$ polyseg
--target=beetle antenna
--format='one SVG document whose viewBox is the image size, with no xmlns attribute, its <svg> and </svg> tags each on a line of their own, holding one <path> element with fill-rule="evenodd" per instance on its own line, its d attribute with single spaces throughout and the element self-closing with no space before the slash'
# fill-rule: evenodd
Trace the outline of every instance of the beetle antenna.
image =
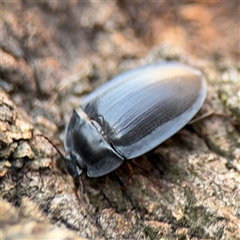
<svg viewBox="0 0 240 240">
<path fill-rule="evenodd" d="M 42 134 L 36 134 L 33 136 L 37 136 L 42 137 L 49 142 L 54 149 L 58 152 L 60 156 L 64 159 L 64 155 L 55 145 L 50 139 Z"/>
<path fill-rule="evenodd" d="M 76 195 L 79 201 L 83 198 L 83 185 L 80 177 L 79 176 L 75 178 L 74 177 L 74 182 Z M 65 158 L 64 155 L 55 145 L 49 138 L 41 134 L 36 134 L 33 136 L 37 137 L 36 136 L 42 137 L 50 143 L 52 147 L 56 150 L 63 159 Z"/>
</svg>

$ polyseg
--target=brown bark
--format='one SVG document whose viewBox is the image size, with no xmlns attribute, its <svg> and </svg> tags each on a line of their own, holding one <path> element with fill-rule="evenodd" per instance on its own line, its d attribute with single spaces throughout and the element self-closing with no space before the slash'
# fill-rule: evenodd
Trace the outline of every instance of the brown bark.
<svg viewBox="0 0 240 240">
<path fill-rule="evenodd" d="M 240 239 L 240 148 L 239 125 L 240 119 L 239 44 L 239 2 L 220 2 L 183 4 L 157 2 L 147 3 L 142 2 L 134 3 L 125 1 L 113 2 L 73 2 L 53 1 L 38 3 L 24 1 L 14 2 L 1 2 L 0 79 L 0 158 L 1 223 L 2 239 L 30 238 L 41 239 L 53 238 L 62 239 L 159 239 Z M 83 174 L 81 178 L 83 183 L 83 194 L 77 190 L 71 177 L 66 171 L 63 160 L 59 154 L 45 138 L 37 135 L 42 134 L 50 139 L 63 151 L 64 127 L 67 123 L 74 108 L 78 106 L 82 97 L 96 87 L 102 84 L 118 73 L 145 63 L 168 59 L 183 61 L 200 69 L 205 73 L 208 83 L 208 96 L 199 115 L 209 111 L 214 111 L 223 115 L 213 115 L 186 127 L 153 151 L 132 161 L 128 161 L 112 173 L 100 178 L 92 179 Z"/>
</svg>

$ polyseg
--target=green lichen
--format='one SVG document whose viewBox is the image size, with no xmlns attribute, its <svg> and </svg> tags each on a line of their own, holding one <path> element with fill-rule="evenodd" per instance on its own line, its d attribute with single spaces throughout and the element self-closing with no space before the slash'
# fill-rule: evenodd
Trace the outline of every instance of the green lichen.
<svg viewBox="0 0 240 240">
<path fill-rule="evenodd" d="M 216 225 L 220 221 L 224 221 L 224 219 L 216 216 L 216 213 L 212 212 L 207 208 L 202 205 L 197 205 L 198 201 L 192 191 L 188 188 L 186 188 L 185 191 L 186 200 L 186 204 L 184 206 L 183 213 L 183 217 L 178 221 L 177 225 L 188 228 L 189 230 L 189 235 L 193 237 L 206 238 L 210 238 L 214 237 L 217 239 L 220 239 L 223 233 L 222 225 L 222 223 L 218 229 L 218 227 L 214 227 L 214 232 L 211 232 L 210 227 Z M 219 237 L 217 238 L 215 237 L 217 236 Z"/>
</svg>

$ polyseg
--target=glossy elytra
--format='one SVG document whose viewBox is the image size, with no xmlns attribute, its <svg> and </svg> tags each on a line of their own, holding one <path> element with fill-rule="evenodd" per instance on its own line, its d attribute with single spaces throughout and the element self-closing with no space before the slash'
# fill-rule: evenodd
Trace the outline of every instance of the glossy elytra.
<svg viewBox="0 0 240 240">
<path fill-rule="evenodd" d="M 65 160 L 66 166 L 71 175 L 75 177 L 80 175 L 84 169 L 89 177 L 98 177 L 107 174 L 120 166 L 125 159 L 132 159 L 141 155 L 151 150 L 173 135 L 188 123 L 200 109 L 206 97 L 207 87 L 205 78 L 200 71 L 179 63 L 173 62 L 165 63 L 157 63 L 135 69 L 122 74 L 118 76 L 90 94 L 81 102 L 81 110 L 74 110 L 73 114 L 66 130 L 65 144 L 66 155 Z"/>
</svg>

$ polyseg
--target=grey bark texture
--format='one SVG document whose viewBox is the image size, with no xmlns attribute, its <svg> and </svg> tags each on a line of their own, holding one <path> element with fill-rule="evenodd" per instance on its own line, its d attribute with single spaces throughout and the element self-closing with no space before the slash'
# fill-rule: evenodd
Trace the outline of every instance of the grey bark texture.
<svg viewBox="0 0 240 240">
<path fill-rule="evenodd" d="M 1 239 L 8 239 L 240 239 L 240 123 L 239 36 L 239 2 L 180 3 L 172 2 L 137 2 L 121 1 L 99 2 L 63 1 L 34 2 L 30 1 L 1 1 L 0 6 L 0 32 L 0 202 Z M 149 153 L 131 161 L 126 161 L 122 166 L 112 173 L 100 178 L 90 179 L 84 173 L 81 178 L 83 185 L 83 193 L 77 189 L 73 179 L 67 172 L 62 158 L 45 137 L 49 138 L 63 153 L 64 129 L 74 108 L 78 107 L 82 98 L 91 91 L 119 73 L 147 63 L 162 60 L 174 60 L 184 62 L 203 71 L 208 81 L 208 96 L 198 116 L 213 111 L 215 114 L 187 126 L 174 136 Z"/>
</svg>

